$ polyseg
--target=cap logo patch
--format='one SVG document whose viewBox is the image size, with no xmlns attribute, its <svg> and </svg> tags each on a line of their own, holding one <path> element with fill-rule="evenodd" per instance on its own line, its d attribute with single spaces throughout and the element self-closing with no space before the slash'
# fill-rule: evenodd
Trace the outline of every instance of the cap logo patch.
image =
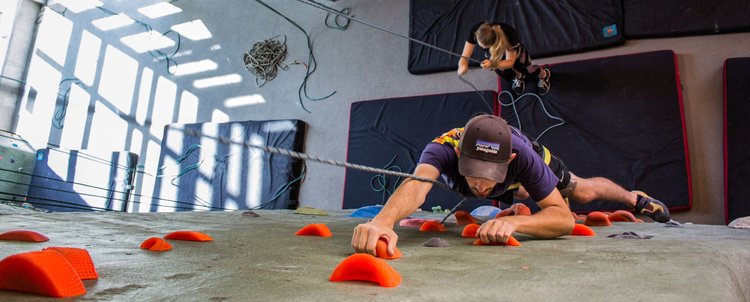
<svg viewBox="0 0 750 302">
<path fill-rule="evenodd" d="M 500 146 L 500 144 L 496 143 L 488 142 L 478 139 L 477 140 L 475 145 L 476 149 L 475 150 L 490 154 L 498 154 Z"/>
</svg>

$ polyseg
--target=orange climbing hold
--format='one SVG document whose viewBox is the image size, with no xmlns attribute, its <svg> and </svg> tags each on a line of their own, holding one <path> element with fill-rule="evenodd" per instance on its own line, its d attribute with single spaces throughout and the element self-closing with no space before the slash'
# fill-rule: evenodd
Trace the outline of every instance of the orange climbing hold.
<svg viewBox="0 0 750 302">
<path fill-rule="evenodd" d="M 207 241 L 213 241 L 213 238 L 203 233 L 195 231 L 175 231 L 164 236 L 165 239 L 177 240 L 194 241 L 206 242 Z"/>
<path fill-rule="evenodd" d="M 476 240 L 472 243 L 475 245 L 490 245 L 509 246 L 521 246 L 521 243 L 516 239 L 512 236 L 510 236 L 510 237 L 507 242 L 507 243 L 498 242 L 494 242 L 487 244 L 483 243 L 480 238 Z"/>
<path fill-rule="evenodd" d="M 447 228 L 442 224 L 439 222 L 434 220 L 430 220 L 423 223 L 420 228 L 420 232 L 447 232 Z"/>
<path fill-rule="evenodd" d="M 146 249 L 152 251 L 168 251 L 172 249 L 172 246 L 166 241 L 161 238 L 157 237 L 153 237 L 146 239 L 140 246 L 141 249 Z"/>
<path fill-rule="evenodd" d="M 387 249 L 387 243 L 386 239 L 381 237 L 378 241 L 376 247 L 376 254 L 378 258 L 386 259 L 388 260 L 392 260 L 400 258 L 402 255 L 400 251 L 397 247 L 394 247 L 394 255 L 389 255 Z"/>
<path fill-rule="evenodd" d="M 6 290 L 23 292 L 44 295 L 54 297 L 71 297 L 85 294 L 86 290 L 78 274 L 68 260 L 61 253 L 50 249 L 46 250 L 22 253 L 9 256 L 0 261 L 0 290 Z"/>
<path fill-rule="evenodd" d="M 587 226 L 582 224 L 575 224 L 575 225 L 570 235 L 577 236 L 594 236 L 596 235 L 594 231 L 594 230 Z"/>
<path fill-rule="evenodd" d="M 496 218 L 507 216 L 531 216 L 531 211 L 529 207 L 524 204 L 520 203 L 517 203 L 512 205 L 508 208 L 498 213 L 495 217 Z"/>
<path fill-rule="evenodd" d="M 472 238 L 476 238 L 477 236 L 477 231 L 480 226 L 479 224 L 473 223 L 475 224 L 470 224 L 465 227 L 464 228 L 461 234 L 462 237 Z"/>
<path fill-rule="evenodd" d="M 294 235 L 305 236 L 310 236 L 331 237 L 332 233 L 330 230 L 325 224 L 320 223 L 318 224 L 310 224 L 297 231 Z"/>
<path fill-rule="evenodd" d="M 98 275 L 91 257 L 86 249 L 66 247 L 48 247 L 43 250 L 50 250 L 58 252 L 65 257 L 81 279 L 84 280 L 93 280 L 98 279 Z"/>
<path fill-rule="evenodd" d="M 455 217 L 457 221 L 457 225 L 465 225 L 476 224 L 476 221 L 471 214 L 466 211 L 458 211 L 455 213 Z"/>
<path fill-rule="evenodd" d="M 607 215 L 603 213 L 598 211 L 596 211 L 589 213 L 586 217 L 584 224 L 587 226 L 611 226 L 611 223 Z"/>
<path fill-rule="evenodd" d="M 34 231 L 28 230 L 24 230 L 20 229 L 16 230 L 7 231 L 3 233 L 0 233 L 0 240 L 24 241 L 33 242 L 45 242 L 49 240 L 49 238 L 42 234 Z"/>
<path fill-rule="evenodd" d="M 387 264 L 385 260 L 377 258 L 369 254 L 357 253 L 345 258 L 335 269 L 329 279 L 334 282 L 349 281 L 364 281 L 376 283 L 382 287 L 396 287 L 402 282 L 402 277 L 397 271 Z"/>
<path fill-rule="evenodd" d="M 608 216 L 609 220 L 612 222 L 637 222 L 636 217 L 630 212 L 622 210 L 617 210 Z"/>
</svg>

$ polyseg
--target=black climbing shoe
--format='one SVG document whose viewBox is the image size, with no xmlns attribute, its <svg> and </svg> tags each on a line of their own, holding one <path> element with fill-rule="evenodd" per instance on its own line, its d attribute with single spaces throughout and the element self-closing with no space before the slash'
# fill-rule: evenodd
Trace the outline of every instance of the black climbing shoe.
<svg viewBox="0 0 750 302">
<path fill-rule="evenodd" d="M 636 203 L 635 210 L 639 213 L 645 215 L 649 217 L 655 221 L 662 223 L 667 223 L 670 219 L 670 215 L 669 211 L 666 206 L 661 202 L 649 196 L 643 192 L 639 191 L 632 191 L 639 195 Z"/>
</svg>

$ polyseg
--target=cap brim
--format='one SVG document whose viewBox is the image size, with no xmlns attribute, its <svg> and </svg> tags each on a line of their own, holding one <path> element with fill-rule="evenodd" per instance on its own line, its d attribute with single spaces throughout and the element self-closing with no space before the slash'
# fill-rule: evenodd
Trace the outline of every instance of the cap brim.
<svg viewBox="0 0 750 302">
<path fill-rule="evenodd" d="M 476 159 L 466 156 L 459 157 L 459 173 L 464 176 L 477 177 L 485 178 L 500 183 L 504 182 L 507 174 L 509 161 L 500 163 L 496 162 L 490 162 Z"/>
</svg>

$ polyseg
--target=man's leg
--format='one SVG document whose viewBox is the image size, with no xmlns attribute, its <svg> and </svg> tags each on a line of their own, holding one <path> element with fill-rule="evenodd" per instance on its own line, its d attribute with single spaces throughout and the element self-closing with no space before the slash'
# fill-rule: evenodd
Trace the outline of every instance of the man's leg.
<svg viewBox="0 0 750 302">
<path fill-rule="evenodd" d="M 562 195 L 572 198 L 575 202 L 582 203 L 588 203 L 598 199 L 608 200 L 621 203 L 635 209 L 638 213 L 646 215 L 658 222 L 666 222 L 670 220 L 670 215 L 666 206 L 661 202 L 639 191 L 628 191 L 608 179 L 600 177 L 586 178 L 581 178 L 570 172 L 571 178 L 570 183 L 565 189 L 561 190 Z"/>
</svg>

